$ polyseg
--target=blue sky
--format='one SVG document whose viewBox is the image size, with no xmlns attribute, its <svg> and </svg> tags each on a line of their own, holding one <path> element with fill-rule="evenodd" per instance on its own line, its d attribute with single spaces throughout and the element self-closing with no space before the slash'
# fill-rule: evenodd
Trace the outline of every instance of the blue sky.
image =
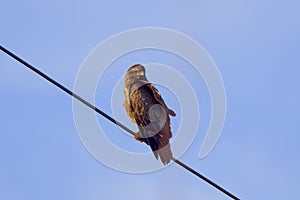
<svg viewBox="0 0 300 200">
<path fill-rule="evenodd" d="M 107 2 L 95 1 L 32 1 L 6 1 L 1 3 L 0 24 L 1 30 L 0 34 L 1 44 L 19 55 L 69 88 L 73 87 L 77 72 L 82 62 L 94 47 L 110 36 L 132 28 L 151 26 L 169 28 L 182 32 L 193 38 L 205 48 L 219 68 L 224 81 L 227 95 L 227 113 L 225 125 L 219 141 L 209 156 L 202 160 L 198 159 L 199 148 L 203 139 L 203 132 L 208 122 L 206 114 L 209 109 L 204 105 L 209 102 L 205 88 L 201 86 L 197 95 L 204 98 L 200 105 L 204 113 L 199 132 L 193 143 L 180 159 L 243 199 L 295 199 L 298 195 L 300 161 L 299 156 L 299 116 L 300 110 L 299 75 L 299 39 L 300 31 L 299 20 L 300 6 L 298 2 L 290 0 L 282 2 L 266 1 L 157 1 L 129 1 L 123 2 L 111 1 Z M 144 174 L 130 174 L 118 172 L 103 165 L 96 160 L 87 152 L 79 139 L 73 119 L 71 98 L 2 53 L 0 57 L 1 118 L 0 135 L 0 199 L 133 199 L 227 199 L 224 195 L 175 165 L 156 172 Z M 164 56 L 158 53 L 145 52 L 136 55 L 143 56 L 139 62 L 161 61 Z M 96 100 L 97 105 L 110 113 L 110 101 L 101 101 L 100 96 Z M 109 123 L 99 117 L 99 122 L 109 128 Z M 129 145 L 142 145 L 132 140 L 128 140 Z M 114 139 L 121 132 L 114 128 Z M 192 78 L 195 84 L 202 81 Z"/>
</svg>

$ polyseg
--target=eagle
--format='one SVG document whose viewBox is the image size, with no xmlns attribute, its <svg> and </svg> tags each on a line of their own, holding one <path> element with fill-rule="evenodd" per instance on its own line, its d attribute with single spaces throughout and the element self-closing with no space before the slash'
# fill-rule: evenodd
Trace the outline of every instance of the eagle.
<svg viewBox="0 0 300 200">
<path fill-rule="evenodd" d="M 146 75 L 145 67 L 140 64 L 135 64 L 128 69 L 125 76 L 124 87 L 124 101 L 123 105 L 126 111 L 132 122 L 138 126 L 139 131 L 137 131 L 135 135 L 135 139 L 141 142 L 145 142 L 148 146 L 149 145 L 154 154 L 157 160 L 159 157 L 164 165 L 168 164 L 172 158 L 172 153 L 169 141 L 172 136 L 170 124 L 170 116 L 176 116 L 175 112 L 168 108 L 156 87 L 151 83 L 147 80 Z"/>
</svg>

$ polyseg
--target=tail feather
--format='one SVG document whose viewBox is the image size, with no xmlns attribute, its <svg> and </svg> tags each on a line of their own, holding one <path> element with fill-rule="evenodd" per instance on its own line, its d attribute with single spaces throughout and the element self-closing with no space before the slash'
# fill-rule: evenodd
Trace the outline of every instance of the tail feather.
<svg viewBox="0 0 300 200">
<path fill-rule="evenodd" d="M 157 158 L 158 160 L 157 155 L 161 158 L 160 159 L 164 165 L 167 165 L 170 161 L 172 157 L 172 154 L 169 142 L 168 144 L 161 148 L 153 152 L 156 158 Z"/>
<path fill-rule="evenodd" d="M 152 137 L 148 138 L 143 139 L 143 141 L 151 147 L 151 151 L 152 150 L 154 155 L 157 160 L 160 158 L 160 159 L 164 165 L 167 165 L 170 161 L 172 158 L 172 153 L 170 145 L 168 140 L 163 142 L 165 143 L 163 144 L 160 143 Z"/>
<path fill-rule="evenodd" d="M 158 160 L 159 156 L 157 152 L 155 151 L 153 151 L 153 153 L 156 159 Z"/>
</svg>

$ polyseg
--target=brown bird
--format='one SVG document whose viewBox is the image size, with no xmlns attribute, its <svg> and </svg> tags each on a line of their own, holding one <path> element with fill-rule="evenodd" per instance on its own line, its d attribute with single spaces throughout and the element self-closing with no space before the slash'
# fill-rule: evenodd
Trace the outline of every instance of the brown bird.
<svg viewBox="0 0 300 200">
<path fill-rule="evenodd" d="M 164 165 L 167 165 L 170 161 L 172 157 L 172 154 L 170 146 L 169 141 L 172 136 L 172 133 L 170 127 L 170 120 L 169 115 L 176 116 L 174 112 L 167 107 L 159 92 L 154 85 L 147 80 L 144 66 L 140 64 L 136 64 L 129 68 L 125 76 L 124 89 L 124 102 L 123 106 L 125 107 L 126 111 L 132 122 L 138 125 L 139 130 L 136 134 L 135 137 L 138 141 L 143 142 L 150 146 L 157 160 L 159 157 Z"/>
</svg>

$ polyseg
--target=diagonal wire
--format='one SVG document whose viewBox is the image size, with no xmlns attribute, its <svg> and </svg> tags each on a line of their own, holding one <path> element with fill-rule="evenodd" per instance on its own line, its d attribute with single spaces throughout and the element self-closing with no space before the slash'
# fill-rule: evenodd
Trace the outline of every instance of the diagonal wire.
<svg viewBox="0 0 300 200">
<path fill-rule="evenodd" d="M 2 46 L 0 44 L 0 50 L 1 50 L 8 55 L 31 70 L 45 79 L 62 90 L 78 100 L 84 104 L 104 117 L 113 123 L 117 125 L 126 131 L 134 136 L 135 136 L 135 132 L 130 129 L 98 108 L 87 101 L 77 94 L 73 92 L 61 84 L 50 77 L 33 66 L 13 53 Z M 240 199 L 234 195 L 201 174 L 185 164 L 177 159 L 173 157 L 172 160 L 177 164 L 190 172 L 195 175 L 199 178 L 211 185 L 217 189 L 233 199 L 238 200 Z"/>
</svg>

